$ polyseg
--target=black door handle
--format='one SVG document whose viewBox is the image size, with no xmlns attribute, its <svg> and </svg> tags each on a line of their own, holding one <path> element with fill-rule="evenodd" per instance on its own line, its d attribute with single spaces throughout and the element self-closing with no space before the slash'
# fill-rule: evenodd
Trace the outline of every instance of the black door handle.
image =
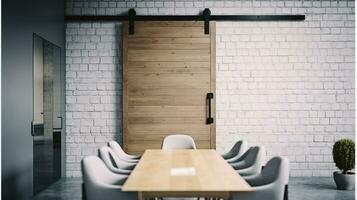
<svg viewBox="0 0 357 200">
<path fill-rule="evenodd" d="M 207 93 L 207 96 L 206 96 L 208 103 L 208 117 L 206 121 L 206 124 L 210 124 L 214 123 L 214 120 L 212 116 L 211 115 L 211 100 L 213 99 L 214 95 L 213 93 Z"/>
</svg>

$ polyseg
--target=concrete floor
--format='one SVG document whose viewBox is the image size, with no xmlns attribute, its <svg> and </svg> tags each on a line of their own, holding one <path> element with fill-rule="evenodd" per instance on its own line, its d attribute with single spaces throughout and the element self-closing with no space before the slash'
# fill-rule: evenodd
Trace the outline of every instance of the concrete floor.
<svg viewBox="0 0 357 200">
<path fill-rule="evenodd" d="M 300 177 L 298 178 L 291 178 L 289 185 L 289 200 L 355 200 L 355 191 L 340 191 L 335 189 L 335 185 L 332 177 Z M 55 183 L 37 195 L 33 200 L 81 200 L 81 179 L 77 178 L 66 178 L 59 181 Z"/>
</svg>

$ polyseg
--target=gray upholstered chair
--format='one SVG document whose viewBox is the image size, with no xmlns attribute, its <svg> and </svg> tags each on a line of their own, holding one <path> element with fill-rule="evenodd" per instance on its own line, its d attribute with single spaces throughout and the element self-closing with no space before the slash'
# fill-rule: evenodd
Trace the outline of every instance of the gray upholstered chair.
<svg viewBox="0 0 357 200">
<path fill-rule="evenodd" d="M 125 192 L 121 191 L 122 184 L 125 182 L 127 176 L 113 173 L 107 168 L 101 159 L 96 156 L 86 156 L 82 161 L 82 171 L 84 184 L 84 188 L 85 198 L 88 200 L 132 200 L 137 199 L 137 194 L 133 192 Z"/>
<path fill-rule="evenodd" d="M 141 156 L 132 155 L 128 155 L 130 154 L 125 153 L 121 146 L 115 141 L 110 141 L 109 143 L 108 141 L 108 146 L 113 149 L 113 151 L 117 154 L 119 158 L 123 160 L 128 162 L 137 163 L 139 161 L 140 157 Z"/>
<path fill-rule="evenodd" d="M 241 193 L 232 196 L 231 200 L 259 200 L 263 199 L 268 200 L 288 200 L 288 192 L 287 187 L 288 189 L 289 175 L 289 163 L 288 159 L 281 157 L 275 157 L 268 161 L 268 162 L 260 174 L 259 174 L 254 177 L 246 178 L 246 181 L 252 186 L 253 192 Z"/>
<path fill-rule="evenodd" d="M 251 147 L 235 162 L 229 164 L 242 176 L 248 176 L 255 175 L 260 173 L 263 165 L 264 165 L 266 157 L 266 153 L 264 147 L 258 146 L 254 146 L 256 147 Z"/>
<path fill-rule="evenodd" d="M 194 141 L 192 137 L 187 135 L 182 135 L 176 134 L 178 135 L 169 135 L 164 138 L 162 145 L 162 149 L 168 150 L 177 149 L 196 149 L 196 146 Z"/>
<path fill-rule="evenodd" d="M 228 162 L 232 160 L 236 160 L 240 157 L 246 152 L 247 148 L 247 141 L 243 140 L 239 140 L 241 141 L 237 141 L 229 151 L 223 154 L 222 155 L 223 158 L 228 161 Z"/>
<path fill-rule="evenodd" d="M 105 164 L 112 172 L 120 174 L 130 174 L 132 170 L 135 166 L 135 163 L 129 163 L 124 161 L 119 158 L 111 148 L 107 146 L 104 146 L 99 149 L 99 154 L 100 158 L 104 161 Z"/>
</svg>

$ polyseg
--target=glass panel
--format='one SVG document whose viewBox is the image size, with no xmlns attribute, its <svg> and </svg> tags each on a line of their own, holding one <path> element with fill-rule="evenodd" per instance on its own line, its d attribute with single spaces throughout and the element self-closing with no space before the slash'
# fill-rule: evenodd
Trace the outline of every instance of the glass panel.
<svg viewBox="0 0 357 200">
<path fill-rule="evenodd" d="M 61 174 L 61 140 L 60 142 L 62 127 L 60 108 L 60 97 L 61 93 L 60 74 L 60 48 L 34 34 L 34 55 L 33 59 L 34 69 L 34 105 L 33 128 L 34 160 L 34 192 L 35 194 L 44 189 L 55 181 L 60 178 Z"/>
<path fill-rule="evenodd" d="M 34 55 L 33 59 L 34 65 L 34 109 L 33 124 L 34 128 L 33 135 L 43 135 L 43 42 L 41 38 L 35 36 L 34 39 Z"/>
</svg>

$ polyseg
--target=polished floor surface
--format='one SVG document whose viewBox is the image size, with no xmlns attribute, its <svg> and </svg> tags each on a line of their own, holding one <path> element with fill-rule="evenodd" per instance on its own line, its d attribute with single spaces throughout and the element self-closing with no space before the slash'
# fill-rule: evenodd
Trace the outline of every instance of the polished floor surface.
<svg viewBox="0 0 357 200">
<path fill-rule="evenodd" d="M 291 178 L 289 186 L 289 200 L 351 200 L 355 199 L 355 191 L 342 191 L 336 190 L 332 177 L 315 177 L 311 178 L 303 177 L 305 178 L 300 177 L 298 178 Z M 33 199 L 37 200 L 81 200 L 81 179 L 77 178 L 65 178 L 67 179 L 62 179 L 55 183 L 39 194 Z"/>
</svg>

